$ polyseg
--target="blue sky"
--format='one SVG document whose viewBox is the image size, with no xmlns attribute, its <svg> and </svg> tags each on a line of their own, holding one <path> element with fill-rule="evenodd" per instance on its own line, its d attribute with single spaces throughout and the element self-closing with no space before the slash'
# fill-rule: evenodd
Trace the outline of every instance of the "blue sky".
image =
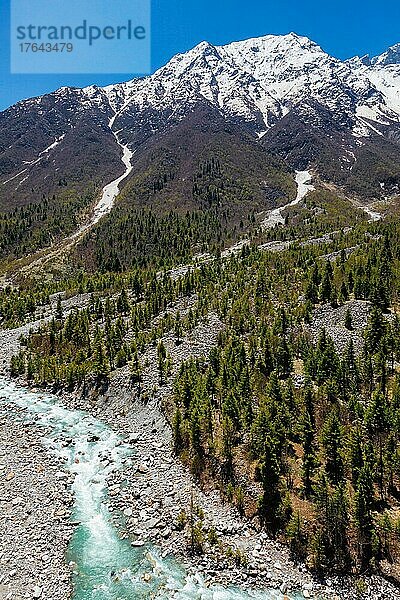
<svg viewBox="0 0 400 600">
<path fill-rule="evenodd" d="M 367 0 L 247 0 L 152 0 L 152 71 L 166 63 L 173 54 L 187 50 L 203 40 L 216 44 L 272 33 L 277 34 L 293 31 L 311 38 L 331 54 L 340 58 L 347 58 L 356 54 L 379 54 L 390 45 L 400 41 L 400 1 L 388 0 L 384 4 Z M 10 0 L 0 0 L 0 110 L 21 99 L 45 93 L 65 85 L 85 86 L 94 83 L 101 85 L 126 80 L 134 76 L 113 74 L 105 75 L 11 75 L 9 64 L 9 16 Z M 119 0 L 109 0 L 117 6 Z"/>
</svg>

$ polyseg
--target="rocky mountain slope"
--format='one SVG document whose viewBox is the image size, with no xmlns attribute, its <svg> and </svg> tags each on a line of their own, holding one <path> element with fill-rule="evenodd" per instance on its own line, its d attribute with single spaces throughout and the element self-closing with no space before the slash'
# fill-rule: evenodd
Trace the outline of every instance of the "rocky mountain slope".
<svg viewBox="0 0 400 600">
<path fill-rule="evenodd" d="M 151 76 L 103 88 L 92 86 L 84 89 L 62 88 L 51 94 L 20 102 L 0 114 L 0 209 L 7 212 L 28 205 L 39 205 L 41 211 L 60 211 L 67 200 L 77 215 L 89 210 L 104 185 L 123 174 L 121 143 L 135 152 L 133 172 L 123 183 L 127 191 L 119 197 L 133 207 L 154 205 L 166 210 L 209 210 L 216 197 L 222 213 L 232 213 L 232 226 L 249 217 L 251 210 L 260 211 L 284 204 L 295 196 L 292 169 L 312 169 L 325 181 L 332 182 L 363 201 L 388 197 L 400 192 L 400 77 L 399 44 L 374 59 L 363 57 L 342 61 L 330 56 L 310 39 L 291 33 L 283 36 L 268 35 L 219 47 L 203 42 L 188 52 L 178 55 Z M 220 173 L 213 174 L 199 195 L 195 180 L 208 160 L 218 162 Z M 227 182 L 228 192 L 220 193 L 218 177 Z M 249 162 L 255 157 L 255 168 L 249 169 Z"/>
</svg>

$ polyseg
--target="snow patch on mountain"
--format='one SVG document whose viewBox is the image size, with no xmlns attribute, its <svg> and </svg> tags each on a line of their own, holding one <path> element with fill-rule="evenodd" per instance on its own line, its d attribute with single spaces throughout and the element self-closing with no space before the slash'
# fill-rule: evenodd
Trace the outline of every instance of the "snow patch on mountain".
<svg viewBox="0 0 400 600">
<path fill-rule="evenodd" d="M 261 224 L 261 226 L 264 230 L 269 229 L 277 225 L 285 225 L 285 219 L 282 213 L 286 209 L 294 206 L 300 203 L 309 192 L 314 190 L 315 188 L 311 182 L 313 178 L 308 170 L 303 171 L 296 171 L 296 175 L 295 180 L 297 184 L 297 194 L 295 199 L 282 207 L 268 211 L 268 214 Z"/>
<path fill-rule="evenodd" d="M 25 182 L 29 177 L 29 174 L 28 169 L 42 161 L 51 151 L 61 143 L 65 136 L 65 134 L 61 135 L 55 141 L 42 151 L 41 151 L 39 155 L 36 159 L 29 161 L 22 161 L 28 166 L 24 169 L 12 177 L 3 182 L 3 186 L 10 182 L 16 179 L 20 176 L 28 172 L 28 174 L 20 181 L 15 189 L 18 189 L 24 181 Z"/>
<path fill-rule="evenodd" d="M 134 153 L 126 144 L 122 143 L 119 137 L 120 131 L 114 131 L 112 130 L 115 120 L 123 109 L 124 106 L 120 108 L 119 112 L 115 112 L 109 121 L 109 127 L 112 132 L 117 143 L 122 150 L 122 155 L 121 160 L 125 167 L 125 170 L 123 174 L 108 184 L 103 188 L 102 195 L 94 209 L 92 217 L 89 222 L 85 224 L 74 234 L 79 237 L 84 232 L 90 229 L 99 222 L 102 217 L 110 213 L 114 205 L 116 199 L 120 192 L 120 185 L 129 175 L 133 169 L 132 156 L 133 158 Z"/>
<path fill-rule="evenodd" d="M 152 75 L 105 87 L 89 86 L 83 89 L 62 87 L 53 94 L 19 103 L 9 110 L 11 119 L 22 117 L 34 108 L 37 115 L 47 114 L 50 101 L 53 112 L 60 111 L 60 123 L 55 132 L 64 131 L 87 113 L 102 126 L 118 129 L 117 141 L 123 140 L 130 145 L 140 143 L 146 136 L 161 130 L 189 115 L 199 103 L 209 105 L 218 110 L 224 117 L 244 125 L 256 138 L 261 139 L 282 119 L 294 111 L 295 120 L 321 131 L 321 135 L 337 140 L 341 135 L 343 140 L 339 143 L 345 167 L 350 162 L 346 152 L 366 143 L 369 137 L 384 137 L 391 142 L 399 138 L 400 118 L 400 43 L 393 46 L 378 57 L 371 58 L 367 55 L 343 61 L 329 55 L 317 44 L 306 37 L 290 33 L 286 35 L 268 35 L 215 47 L 206 40 L 185 53 L 178 54 Z M 62 140 L 57 138 L 48 148 L 39 153 L 36 148 L 36 160 L 16 165 L 17 174 L 8 173 L 6 183 L 29 174 L 29 167 L 48 155 Z"/>
<path fill-rule="evenodd" d="M 385 99 L 386 106 L 400 117 L 400 63 L 399 65 L 379 66 L 375 66 L 364 69 L 364 73 L 375 87 L 382 93 Z"/>
<path fill-rule="evenodd" d="M 364 57 L 355 57 L 346 61 L 356 76 L 367 78 L 371 83 L 374 88 L 382 94 L 383 106 L 381 103 L 380 110 L 390 119 L 394 119 L 399 120 L 400 114 L 400 44 L 395 44 L 382 54 L 371 59 L 368 56 Z"/>
<path fill-rule="evenodd" d="M 93 227 L 100 219 L 111 211 L 113 207 L 116 198 L 120 192 L 120 184 L 126 179 L 133 169 L 132 159 L 134 152 L 131 151 L 128 146 L 122 143 L 119 139 L 117 133 L 114 133 L 115 138 L 123 152 L 121 159 L 125 167 L 124 173 L 119 177 L 104 187 L 101 198 L 94 210 L 93 217 L 88 227 L 89 228 Z"/>
</svg>

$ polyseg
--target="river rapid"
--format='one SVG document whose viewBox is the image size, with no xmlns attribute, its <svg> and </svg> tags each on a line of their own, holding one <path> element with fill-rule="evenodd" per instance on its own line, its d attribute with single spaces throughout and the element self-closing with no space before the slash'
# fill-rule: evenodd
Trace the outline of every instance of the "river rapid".
<svg viewBox="0 0 400 600">
<path fill-rule="evenodd" d="M 73 476 L 72 491 L 74 502 L 71 518 L 77 524 L 71 540 L 66 558 L 73 571 L 73 600 L 127 600 L 146 598 L 162 599 L 243 600 L 252 599 L 283 600 L 283 595 L 277 590 L 241 590 L 236 588 L 208 587 L 200 575 L 189 576 L 175 559 L 162 557 L 157 548 L 149 544 L 142 547 L 135 547 L 126 539 L 122 539 L 115 525 L 108 507 L 108 479 L 115 470 L 123 470 L 125 465 L 135 453 L 135 448 L 104 424 L 84 412 L 67 409 L 57 396 L 30 391 L 4 378 L 0 378 L 0 403 L 6 406 L 23 409 L 26 421 L 44 429 L 43 443 L 49 452 L 62 461 L 64 469 Z M 291 596 L 292 600 L 301 596 Z"/>
</svg>

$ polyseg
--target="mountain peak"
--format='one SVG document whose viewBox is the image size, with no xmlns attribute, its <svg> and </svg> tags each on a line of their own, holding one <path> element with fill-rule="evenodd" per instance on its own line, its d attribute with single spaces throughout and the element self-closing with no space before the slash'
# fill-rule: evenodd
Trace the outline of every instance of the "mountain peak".
<svg viewBox="0 0 400 600">
<path fill-rule="evenodd" d="M 208 41 L 204 40 L 198 44 L 190 51 L 188 52 L 201 52 L 206 53 L 215 51 L 215 47 L 210 43 Z"/>
<path fill-rule="evenodd" d="M 362 56 L 356 56 L 346 60 L 345 62 L 351 67 L 360 68 L 358 67 L 366 66 L 370 66 L 371 64 L 371 58 L 369 54 L 366 54 Z"/>
<path fill-rule="evenodd" d="M 305 49 L 310 49 L 312 48 L 321 51 L 321 48 L 314 42 L 306 36 L 302 36 L 294 32 L 290 32 L 286 34 L 269 34 L 262 36 L 233 42 L 229 44 L 222 46 L 222 48 L 236 47 L 237 48 L 242 47 L 246 49 L 252 46 L 257 47 L 261 50 L 268 51 L 272 53 L 282 48 L 292 47 L 298 49 L 299 46 Z"/>
<path fill-rule="evenodd" d="M 318 44 L 306 37 L 292 31 L 281 35 L 270 34 L 216 46 L 207 41 L 202 41 L 189 51 L 175 55 L 171 60 L 152 75 L 141 80 L 134 80 L 123 85 L 107 88 L 106 92 L 113 107 L 134 106 L 173 110 L 175 115 L 178 100 L 185 108 L 199 101 L 206 101 L 226 114 L 250 123 L 258 132 L 267 130 L 295 106 L 308 99 L 318 102 L 338 114 L 354 114 L 355 106 L 373 103 L 379 104 L 381 97 L 375 86 L 359 68 L 370 63 L 369 57 L 357 58 L 345 63 L 329 55 Z"/>
<path fill-rule="evenodd" d="M 203 123 L 208 127 L 208 117 L 222 119 L 266 143 L 282 145 L 282 157 L 292 152 L 285 142 L 293 134 L 293 153 L 303 156 L 298 164 L 307 166 L 314 158 L 313 141 L 300 136 L 298 151 L 296 137 L 299 128 L 312 128 L 316 137 L 325 136 L 328 144 L 335 146 L 335 154 L 353 156 L 355 148 L 381 137 L 388 145 L 396 143 L 400 132 L 400 43 L 393 46 L 371 61 L 368 55 L 344 61 L 330 55 L 309 38 L 292 31 L 281 35 L 271 34 L 218 46 L 203 40 L 189 51 L 176 55 L 165 65 L 149 76 L 105 87 L 89 86 L 83 89 L 64 87 L 50 95 L 21 103 L 8 113 L 13 119 L 20 118 L 20 129 L 23 136 L 33 135 L 30 130 L 32 123 L 41 122 L 45 110 L 52 124 L 51 135 L 40 133 L 37 142 L 24 143 L 24 153 L 20 149 L 20 141 L 14 142 L 14 128 L 10 126 L 8 139 L 4 143 L 3 174 L 12 191 L 23 200 L 27 193 L 24 185 L 32 189 L 32 182 L 26 178 L 27 164 L 45 165 L 43 149 L 59 147 L 52 145 L 70 130 L 74 136 L 85 127 L 96 128 L 100 124 L 100 138 L 113 142 L 117 131 L 133 150 L 154 136 L 176 127 Z M 51 176 L 59 177 L 54 169 Z M 344 147 L 347 139 L 350 147 Z"/>
<path fill-rule="evenodd" d="M 384 66 L 396 64 L 400 64 L 400 43 L 396 43 L 388 48 L 384 53 L 373 58 L 370 62 L 374 65 L 380 66 Z"/>
</svg>

